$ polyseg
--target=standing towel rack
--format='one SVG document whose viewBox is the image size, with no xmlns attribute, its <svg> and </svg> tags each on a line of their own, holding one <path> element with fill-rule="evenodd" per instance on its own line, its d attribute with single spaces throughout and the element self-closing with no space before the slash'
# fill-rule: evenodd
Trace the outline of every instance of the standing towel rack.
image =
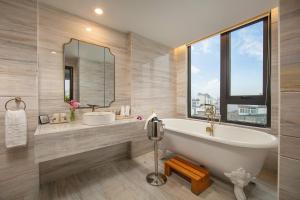
<svg viewBox="0 0 300 200">
<path fill-rule="evenodd" d="M 16 97 L 11 99 L 7 101 L 6 101 L 5 105 L 5 109 L 8 110 L 7 108 L 7 104 L 12 101 L 15 100 L 16 104 L 18 104 L 22 102 L 24 104 L 24 108 L 23 108 L 25 111 L 26 107 L 26 103 L 20 98 L 22 97 Z"/>
</svg>

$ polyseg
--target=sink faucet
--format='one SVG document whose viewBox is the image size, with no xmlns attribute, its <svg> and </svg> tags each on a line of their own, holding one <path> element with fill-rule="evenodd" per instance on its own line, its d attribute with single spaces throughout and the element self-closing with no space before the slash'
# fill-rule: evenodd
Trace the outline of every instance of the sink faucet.
<svg viewBox="0 0 300 200">
<path fill-rule="evenodd" d="M 88 106 L 92 108 L 92 112 L 93 112 L 96 110 L 94 109 L 100 107 L 97 105 L 87 104 Z"/>
<path fill-rule="evenodd" d="M 207 117 L 207 121 L 209 124 L 210 125 L 206 127 L 206 132 L 209 133 L 210 136 L 213 136 L 214 134 L 214 128 L 216 113 L 216 109 L 215 105 L 209 104 L 201 104 L 200 107 L 205 106 L 205 116 Z M 220 122 L 220 117 L 219 120 Z"/>
</svg>

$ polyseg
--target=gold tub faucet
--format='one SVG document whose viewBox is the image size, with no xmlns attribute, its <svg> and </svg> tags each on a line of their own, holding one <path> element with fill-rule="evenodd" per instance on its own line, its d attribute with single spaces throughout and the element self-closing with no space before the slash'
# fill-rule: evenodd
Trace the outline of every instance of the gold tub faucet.
<svg viewBox="0 0 300 200">
<path fill-rule="evenodd" d="M 206 127 L 206 132 L 209 133 L 210 136 L 213 136 L 214 134 L 214 128 L 216 113 L 216 109 L 215 105 L 209 104 L 201 104 L 200 107 L 203 106 L 205 106 L 205 113 L 204 113 L 207 118 L 207 122 L 209 123 L 209 126 Z M 219 120 L 220 122 L 220 117 Z"/>
</svg>

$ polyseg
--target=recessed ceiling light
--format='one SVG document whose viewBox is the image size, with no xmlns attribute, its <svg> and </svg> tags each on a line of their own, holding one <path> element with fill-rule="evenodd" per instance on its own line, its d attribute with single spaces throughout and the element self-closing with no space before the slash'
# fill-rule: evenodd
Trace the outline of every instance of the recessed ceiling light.
<svg viewBox="0 0 300 200">
<path fill-rule="evenodd" d="M 51 54 L 57 54 L 57 52 L 55 51 L 51 51 Z"/>
<path fill-rule="evenodd" d="M 99 15 L 102 15 L 103 14 L 103 10 L 100 8 L 95 8 L 94 12 Z"/>
<path fill-rule="evenodd" d="M 91 32 L 92 30 L 92 28 L 88 27 L 86 27 L 86 31 Z"/>
</svg>

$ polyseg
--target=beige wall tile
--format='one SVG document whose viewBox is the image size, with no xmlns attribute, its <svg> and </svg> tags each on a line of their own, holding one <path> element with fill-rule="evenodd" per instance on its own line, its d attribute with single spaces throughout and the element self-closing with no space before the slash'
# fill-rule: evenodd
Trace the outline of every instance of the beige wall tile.
<svg viewBox="0 0 300 200">
<path fill-rule="evenodd" d="M 115 88 L 116 100 L 112 105 L 111 109 L 116 109 L 120 107 L 120 105 L 130 105 L 130 69 L 129 64 L 128 35 L 124 33 L 105 27 L 78 17 L 50 7 L 43 4 L 39 4 L 39 44 L 38 49 L 39 61 L 39 114 L 51 114 L 57 112 L 65 112 L 67 108 L 64 102 L 64 94 L 63 87 L 64 83 L 63 70 L 63 45 L 69 42 L 71 38 L 73 38 L 95 44 L 110 48 L 116 59 L 115 62 L 115 75 L 116 79 Z M 92 32 L 86 32 L 85 28 L 88 26 L 92 28 Z M 49 53 L 53 50 L 58 53 L 54 55 Z"/>
<path fill-rule="evenodd" d="M 280 89 L 278 77 L 279 77 L 279 72 L 278 45 L 278 8 L 275 8 L 271 10 L 271 129 L 271 133 L 274 135 L 278 135 L 279 123 L 279 108 L 278 110 L 279 104 L 279 96 Z"/>
<path fill-rule="evenodd" d="M 300 185 L 300 175 L 299 171 L 300 167 L 300 161 L 298 160 L 288 158 L 281 156 L 280 159 L 280 179 L 279 177 L 280 183 L 280 190 L 279 199 L 286 199 L 293 200 L 299 199 L 300 195 L 300 189 L 299 191 Z M 282 194 L 280 193 L 283 192 Z"/>
<path fill-rule="evenodd" d="M 132 82 L 131 87 L 131 96 L 132 112 L 137 115 L 142 115 L 147 118 L 154 110 L 161 117 L 170 117 L 175 115 L 176 97 L 176 70 L 173 65 L 173 60 L 170 48 L 145 38 L 132 32 L 130 35 L 131 47 L 131 78 Z"/>
<path fill-rule="evenodd" d="M 281 19 L 280 26 L 281 29 L 280 34 L 280 46 L 281 50 L 280 52 L 281 56 L 280 60 L 281 64 L 281 90 L 286 92 L 291 91 L 300 91 L 300 78 L 299 80 L 300 74 L 300 28 L 299 24 L 300 18 L 299 9 L 300 5 L 300 1 L 294 0 L 287 0 L 285 1 L 280 1 L 280 21 Z"/>
<path fill-rule="evenodd" d="M 287 157 L 295 159 L 300 160 L 300 136 L 299 138 L 295 137 L 285 136 L 281 136 L 280 139 L 280 151 L 281 155 Z"/>
<path fill-rule="evenodd" d="M 122 159 L 128 158 L 128 153 L 129 143 L 124 143 L 122 144 L 116 145 L 108 147 L 86 152 L 49 161 L 45 162 L 39 164 L 40 178 L 42 184 L 46 182 L 52 181 L 78 173 L 93 167 L 97 167 L 106 163 L 117 160 Z"/>
<path fill-rule="evenodd" d="M 281 62 L 280 71 L 281 86 L 280 125 L 280 133 L 281 137 L 280 146 L 280 182 L 279 189 L 280 187 L 279 198 L 281 200 L 295 200 L 300 198 L 300 175 L 299 171 L 300 167 L 300 155 L 299 144 L 300 132 L 299 134 L 300 126 L 300 109 L 299 105 L 300 93 L 300 35 L 300 28 L 299 24 L 300 18 L 300 1 L 294 0 L 280 0 L 280 64 Z"/>
<path fill-rule="evenodd" d="M 299 105 L 300 93 L 288 93 L 282 92 L 281 95 L 281 114 L 280 118 L 281 122 L 280 124 L 281 128 L 281 135 L 300 137 L 300 131 L 299 133 L 300 127 L 300 107 Z"/>
<path fill-rule="evenodd" d="M 0 28 L 0 78 L 1 82 L 0 87 L 0 199 L 10 200 L 21 199 L 37 199 L 39 186 L 38 171 L 37 165 L 34 164 L 33 155 L 33 134 L 38 121 L 37 115 L 38 111 L 37 104 L 37 38 L 37 4 L 36 0 L 1 0 L 0 5 L 1 9 Z M 5 148 L 4 137 L 4 116 L 5 114 L 4 105 L 6 101 L 16 96 L 21 96 L 28 106 L 26 110 L 28 121 L 28 146 L 25 148 L 13 149 L 9 150 Z M 14 102 L 11 102 L 10 108 L 15 107 Z"/>
<path fill-rule="evenodd" d="M 178 116 L 181 116 L 186 117 L 187 115 L 187 48 L 184 44 L 183 46 L 178 47 L 173 50 L 174 57 L 176 70 L 176 112 Z"/>
</svg>

